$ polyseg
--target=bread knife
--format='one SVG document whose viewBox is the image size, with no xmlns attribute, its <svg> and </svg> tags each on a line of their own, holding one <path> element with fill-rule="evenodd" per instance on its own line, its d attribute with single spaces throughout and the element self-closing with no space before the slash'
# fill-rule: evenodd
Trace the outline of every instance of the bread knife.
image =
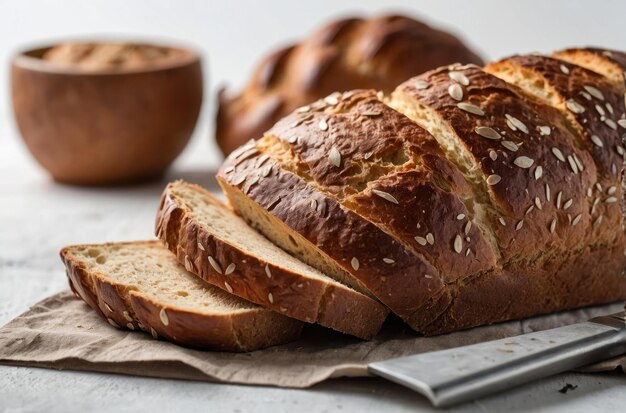
<svg viewBox="0 0 626 413">
<path fill-rule="evenodd" d="M 402 357 L 369 364 L 368 369 L 370 373 L 400 384 L 426 396 L 434 406 L 444 407 L 472 400 L 534 380 L 621 355 L 626 353 L 626 312 L 621 312 L 613 315 L 597 317 L 588 321 L 552 329 L 472 345 Z"/>
</svg>

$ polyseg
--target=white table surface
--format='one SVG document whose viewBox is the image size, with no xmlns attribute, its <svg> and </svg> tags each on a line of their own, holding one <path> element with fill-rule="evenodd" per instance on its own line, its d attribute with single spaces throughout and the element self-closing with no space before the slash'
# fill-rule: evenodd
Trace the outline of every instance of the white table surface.
<svg viewBox="0 0 626 413">
<path fill-rule="evenodd" d="M 0 1 L 0 151 L 0 326 L 43 298 L 68 287 L 57 251 L 65 244 L 136 239 L 152 237 L 154 213 L 164 182 L 119 189 L 81 189 L 54 184 L 29 156 L 14 130 L 7 97 L 7 60 L 13 50 L 31 41 L 90 33 L 153 35 L 183 39 L 204 47 L 210 58 L 204 69 L 212 75 L 206 89 L 208 98 L 194 140 L 166 178 L 183 178 L 215 189 L 212 172 L 219 161 L 210 138 L 213 92 L 220 83 L 242 84 L 251 64 L 273 44 L 304 34 L 328 16 L 353 10 L 409 9 L 463 31 L 490 58 L 521 51 L 544 50 L 579 44 L 596 44 L 619 48 L 626 44 L 623 19 L 626 14 L 626 2 L 551 1 L 506 2 L 487 0 L 458 3 L 447 1 L 401 1 L 398 8 L 372 1 L 324 0 L 303 3 L 283 0 L 268 8 L 264 2 L 208 1 L 170 2 L 163 0 L 125 2 L 112 0 L 39 2 Z M 179 411 L 204 410 L 224 412 L 301 412 L 346 411 L 373 412 L 433 410 L 424 398 L 399 386 L 376 379 L 338 379 L 304 390 L 214 384 L 78 372 L 69 372 L 0 366 L 0 412 L 45 411 L 122 411 Z M 619 412 L 626 406 L 626 374 L 563 374 L 458 407 L 452 411 L 507 412 L 527 411 L 558 412 Z M 566 394 L 558 392 L 567 382 L 579 386 Z"/>
</svg>

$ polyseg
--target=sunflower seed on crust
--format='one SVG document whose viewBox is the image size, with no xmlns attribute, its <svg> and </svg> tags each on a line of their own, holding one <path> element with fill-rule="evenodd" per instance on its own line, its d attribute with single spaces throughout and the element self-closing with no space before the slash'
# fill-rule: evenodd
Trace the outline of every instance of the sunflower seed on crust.
<svg viewBox="0 0 626 413">
<path fill-rule="evenodd" d="M 228 275 L 232 274 L 235 270 L 236 268 L 236 264 L 234 263 L 230 263 L 232 264 L 229 264 L 224 272 L 224 275 Z"/>
<path fill-rule="evenodd" d="M 589 94 L 595 98 L 600 100 L 604 100 L 604 96 L 602 92 L 598 89 L 594 87 L 589 85 L 582 86 Z"/>
<path fill-rule="evenodd" d="M 613 119 L 607 118 L 604 121 L 605 124 L 609 127 L 614 130 L 617 130 L 617 124 Z"/>
<path fill-rule="evenodd" d="M 566 101 L 566 105 L 569 110 L 574 113 L 579 114 L 585 112 L 585 108 L 573 99 L 570 99 Z"/>
<path fill-rule="evenodd" d="M 557 159 L 563 162 L 565 162 L 565 158 L 563 154 L 560 149 L 556 147 L 552 147 L 551 151 Z"/>
<path fill-rule="evenodd" d="M 514 163 L 517 166 L 525 169 L 529 168 L 533 165 L 534 161 L 534 160 L 528 157 L 524 156 L 520 156 L 520 157 L 515 158 Z"/>
<path fill-rule="evenodd" d="M 428 243 L 427 242 L 426 238 L 419 236 L 415 236 L 414 238 L 418 244 L 424 246 Z"/>
<path fill-rule="evenodd" d="M 330 163 L 336 167 L 340 167 L 341 163 L 341 155 L 339 151 L 336 147 L 332 147 L 329 153 L 329 159 Z"/>
<path fill-rule="evenodd" d="M 461 253 L 463 246 L 463 242 L 461 236 L 457 234 L 454 240 L 454 248 L 455 252 L 460 253 Z"/>
<path fill-rule="evenodd" d="M 398 203 L 397 199 L 387 192 L 376 189 L 372 189 L 372 192 L 376 195 L 386 200 L 395 204 L 399 204 Z"/>
<path fill-rule="evenodd" d="M 515 152 L 520 148 L 514 142 L 506 140 L 502 140 L 501 143 L 505 148 L 513 152 Z"/>
<path fill-rule="evenodd" d="M 500 176 L 496 174 L 493 174 L 488 176 L 486 181 L 488 185 L 492 185 L 491 186 L 498 184 L 501 180 L 501 178 Z"/>
<path fill-rule="evenodd" d="M 456 82 L 464 86 L 468 86 L 470 82 L 468 78 L 462 73 L 457 71 L 451 71 L 447 73 L 449 77 Z"/>
<path fill-rule="evenodd" d="M 352 268 L 356 271 L 358 271 L 360 265 L 359 260 L 355 257 L 354 256 L 351 260 L 351 264 Z"/>
<path fill-rule="evenodd" d="M 505 114 L 505 118 L 517 129 L 521 131 L 526 134 L 530 133 L 526 125 L 521 121 L 513 116 L 509 114 Z"/>
<path fill-rule="evenodd" d="M 484 116 L 485 114 L 483 110 L 481 108 L 474 104 L 467 102 L 459 102 L 457 105 L 458 108 L 466 112 L 476 115 L 480 116 Z"/>
<path fill-rule="evenodd" d="M 168 326 L 169 324 L 169 318 L 165 309 L 163 308 L 162 308 L 159 313 L 159 315 L 160 319 L 163 324 L 163 325 Z"/>
<path fill-rule="evenodd" d="M 494 129 L 490 127 L 484 126 L 479 126 L 475 128 L 475 132 L 479 135 L 485 138 L 490 139 L 496 140 L 501 139 L 501 135 Z"/>
<path fill-rule="evenodd" d="M 603 143 L 603 142 L 599 136 L 595 135 L 591 135 L 591 138 L 590 138 L 593 144 L 601 148 L 604 146 Z"/>
<path fill-rule="evenodd" d="M 456 83 L 452 83 L 448 88 L 448 93 L 454 100 L 461 101 L 463 98 L 463 91 L 462 87 L 458 84 Z"/>
<path fill-rule="evenodd" d="M 431 245 L 434 245 L 434 238 L 433 234 L 429 232 L 429 233 L 426 234 L 426 238 L 427 242 Z"/>
<path fill-rule="evenodd" d="M 223 272 L 220 265 L 219 264 L 213 257 L 209 255 L 208 258 L 208 260 L 211 266 L 214 270 L 220 274 L 224 273 Z"/>
</svg>

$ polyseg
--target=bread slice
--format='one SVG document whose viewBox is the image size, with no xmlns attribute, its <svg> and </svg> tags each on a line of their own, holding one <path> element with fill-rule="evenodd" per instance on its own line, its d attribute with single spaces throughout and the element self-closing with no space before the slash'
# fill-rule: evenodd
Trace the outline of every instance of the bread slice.
<svg viewBox="0 0 626 413">
<path fill-rule="evenodd" d="M 297 339 L 302 327 L 302 323 L 233 296 L 204 282 L 185 270 L 159 241 L 136 242 L 70 246 L 61 250 L 61 257 L 65 264 L 70 285 L 73 291 L 114 327 L 149 331 L 155 339 L 161 336 L 182 345 L 198 348 L 227 351 L 249 351 L 283 343 Z"/>
<path fill-rule="evenodd" d="M 302 321 L 314 323 L 365 339 L 371 338 L 378 332 L 388 313 L 387 309 L 377 301 L 338 282 L 288 254 L 252 228 L 229 208 L 201 187 L 180 181 L 169 183 L 163 194 L 156 224 L 156 234 L 188 269 L 210 283 L 238 296 Z"/>
</svg>

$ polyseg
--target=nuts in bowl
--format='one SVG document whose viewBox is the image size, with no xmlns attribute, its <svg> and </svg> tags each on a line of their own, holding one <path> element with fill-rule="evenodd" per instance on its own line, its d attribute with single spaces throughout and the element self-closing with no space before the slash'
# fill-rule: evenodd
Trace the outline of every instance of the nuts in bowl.
<svg viewBox="0 0 626 413">
<path fill-rule="evenodd" d="M 185 147 L 193 132 L 202 103 L 203 83 L 200 59 L 196 53 L 180 48 L 131 43 L 68 43 L 30 50 L 15 55 L 12 64 L 12 101 L 17 125 L 26 144 L 35 158 L 57 181 L 82 185 L 106 185 L 126 183 L 156 177 L 163 173 Z"/>
</svg>

